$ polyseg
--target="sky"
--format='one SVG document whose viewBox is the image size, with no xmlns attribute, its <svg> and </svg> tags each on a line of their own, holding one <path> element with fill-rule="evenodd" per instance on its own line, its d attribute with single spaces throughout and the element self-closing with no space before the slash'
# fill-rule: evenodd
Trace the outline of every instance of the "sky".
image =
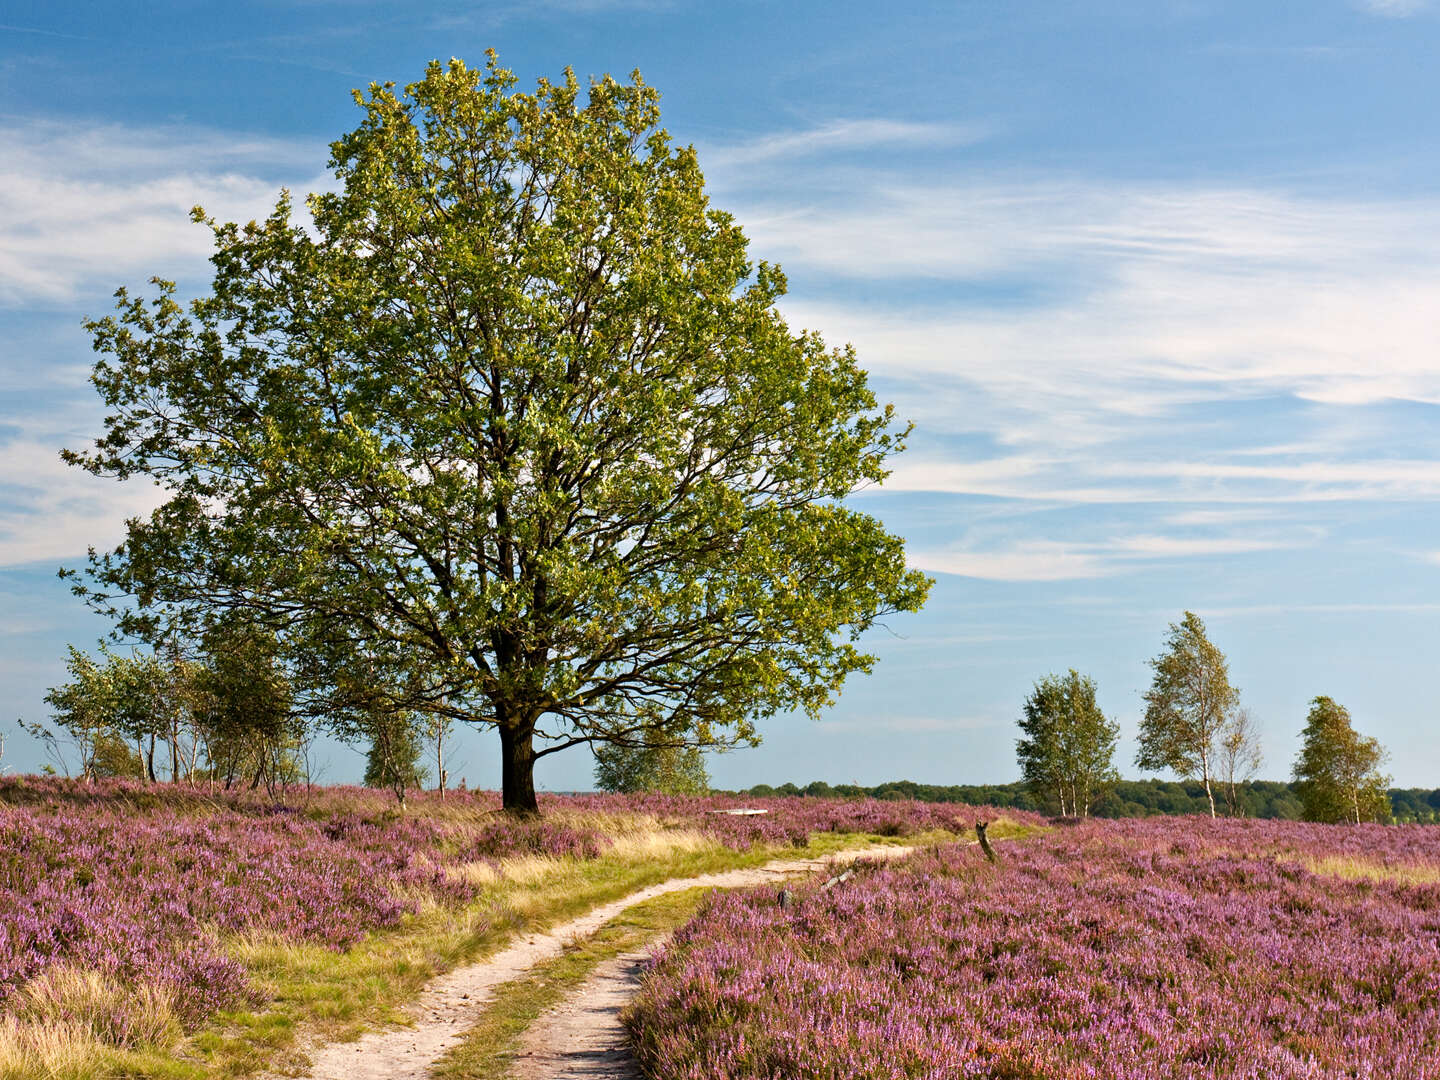
<svg viewBox="0 0 1440 1080">
<path fill-rule="evenodd" d="M 0 0 L 0 723 L 7 771 L 38 769 L 45 755 L 13 722 L 46 719 L 45 690 L 63 680 L 66 643 L 90 649 L 107 630 L 55 575 L 121 538 L 124 519 L 157 505 L 156 488 L 87 477 L 58 458 L 101 432 L 84 317 L 106 314 L 114 289 L 161 275 L 196 296 L 207 286 L 208 232 L 187 219 L 192 204 L 238 222 L 265 214 L 283 186 L 302 193 L 329 186 L 328 144 L 360 121 L 349 91 L 376 81 L 413 82 L 432 58 L 480 62 L 492 46 L 526 86 L 571 66 L 581 78 L 639 70 L 662 94 L 662 122 L 678 143 L 695 145 L 713 203 L 737 216 L 756 258 L 780 263 L 791 285 L 781 309 L 790 323 L 854 345 L 875 391 L 916 428 L 887 485 L 852 500 L 906 539 L 909 562 L 936 579 L 927 608 L 866 636 L 879 661 L 818 722 L 787 715 L 762 724 L 763 745 L 710 759 L 717 787 L 793 781 L 978 783 L 1016 780 L 1015 721 L 1035 679 L 1073 667 L 1097 680 L 1100 704 L 1122 727 L 1118 764 L 1130 776 L 1151 658 L 1186 609 L 1200 613 L 1265 734 L 1265 777 L 1288 778 L 1310 698 L 1331 695 L 1388 748 L 1396 785 L 1440 787 L 1440 727 L 1431 693 L 1440 645 L 1440 146 L 1440 4 L 1417 0 L 959 2 L 903 4 L 555 0 L 457 5 L 326 0 L 46 4 Z M 498 743 L 490 731 L 461 738 L 449 771 L 475 787 L 498 784 Z M 583 748 L 543 759 L 536 780 L 553 791 L 590 787 L 591 762 Z M 357 750 L 326 744 L 324 779 L 354 781 L 364 766 Z"/>
</svg>

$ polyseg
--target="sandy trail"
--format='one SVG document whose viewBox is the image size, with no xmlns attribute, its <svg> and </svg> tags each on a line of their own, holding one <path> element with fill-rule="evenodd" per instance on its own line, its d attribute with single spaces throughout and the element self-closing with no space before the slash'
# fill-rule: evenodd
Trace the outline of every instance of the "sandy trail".
<svg viewBox="0 0 1440 1080">
<path fill-rule="evenodd" d="M 850 862 L 860 858 L 895 858 L 915 849 L 896 845 L 837 852 L 824 858 L 777 860 L 759 867 L 671 880 L 642 889 L 544 933 L 524 934 L 520 940 L 483 961 L 443 975 L 425 987 L 412 1010 L 415 1027 L 368 1033 L 355 1042 L 329 1044 L 313 1052 L 310 1076 L 320 1080 L 424 1080 L 433 1062 L 462 1041 L 497 987 L 526 973 L 531 967 L 559 955 L 567 942 L 588 936 L 630 906 L 667 893 L 693 888 L 732 888 L 752 886 L 820 869 L 833 862 Z M 560 1075 L 621 1077 L 626 1072 L 552 1074 Z"/>
<path fill-rule="evenodd" d="M 639 989 L 651 949 L 663 944 L 669 935 L 661 935 L 646 948 L 627 953 L 600 964 L 576 993 L 539 1019 L 526 1033 L 512 1071 L 517 1080 L 644 1080 L 632 1054 L 619 1014 Z"/>
</svg>

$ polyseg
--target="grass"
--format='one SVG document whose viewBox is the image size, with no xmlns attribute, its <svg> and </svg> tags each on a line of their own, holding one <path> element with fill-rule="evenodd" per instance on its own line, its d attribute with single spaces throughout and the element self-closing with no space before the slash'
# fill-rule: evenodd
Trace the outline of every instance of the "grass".
<svg viewBox="0 0 1440 1080">
<path fill-rule="evenodd" d="M 879 844 L 916 845 L 954 837 L 946 832 L 903 837 L 816 833 L 805 848 L 759 847 L 737 853 L 693 832 L 638 826 L 628 819 L 616 828 L 614 846 L 598 859 L 528 857 L 506 861 L 499 876 L 483 865 L 467 868 L 485 888 L 480 899 L 459 909 L 430 904 L 395 929 L 371 934 L 344 953 L 313 945 L 252 936 L 227 942 L 227 952 L 244 965 L 267 1002 L 261 1008 L 221 1013 L 202 1030 L 175 1043 L 128 1050 L 102 1047 L 89 1037 L 62 1039 L 69 1031 L 55 1033 L 57 1040 L 91 1044 L 65 1051 L 87 1063 L 76 1071 L 40 1066 L 33 1052 L 13 1073 L 4 1071 L 6 1037 L 0 1030 L 0 1080 L 117 1076 L 179 1080 L 246 1077 L 265 1072 L 299 1076 L 307 1067 L 306 1046 L 353 1039 L 374 1027 L 410 1022 L 404 1008 L 433 976 L 495 953 L 520 933 L 548 929 L 600 905 L 664 880 L 760 865 L 779 857 L 821 858 L 852 848 Z"/>
<path fill-rule="evenodd" d="M 631 907 L 583 941 L 569 944 L 560 956 L 537 966 L 523 977 L 506 984 L 463 1043 L 434 1066 L 432 1075 L 443 1080 L 506 1080 L 524 1034 L 537 1019 L 578 989 L 601 963 L 638 948 L 683 924 L 692 916 L 709 889 L 695 888 L 658 897 Z"/>
<path fill-rule="evenodd" d="M 1305 856 L 1298 860 L 1305 869 L 1313 873 L 1345 879 L 1404 885 L 1431 885 L 1440 883 L 1440 865 L 1419 863 L 1407 864 L 1388 864 L 1358 857 L 1341 855 Z"/>
</svg>

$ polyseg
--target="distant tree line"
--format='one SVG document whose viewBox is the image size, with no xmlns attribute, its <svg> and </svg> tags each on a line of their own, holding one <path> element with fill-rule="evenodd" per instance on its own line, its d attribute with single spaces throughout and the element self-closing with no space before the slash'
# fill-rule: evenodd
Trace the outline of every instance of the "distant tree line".
<svg viewBox="0 0 1440 1080">
<path fill-rule="evenodd" d="M 754 797 L 797 796 L 844 798 L 913 799 L 924 802 L 981 805 L 1045 812 L 1047 807 L 1024 780 L 1005 784 L 939 785 L 900 780 L 869 786 L 818 781 L 803 785 L 788 782 L 777 786 L 759 784 L 737 793 Z M 1119 818 L 1165 815 L 1208 814 L 1209 806 L 1203 783 L 1196 781 L 1171 781 L 1155 778 L 1139 780 L 1119 780 L 1090 810 L 1092 817 Z M 1248 817 L 1302 821 L 1304 809 L 1297 782 L 1253 780 L 1236 784 L 1239 815 Z M 1388 789 L 1390 811 L 1387 819 L 1400 823 L 1440 823 L 1440 789 Z"/>
<path fill-rule="evenodd" d="M 1372 821 L 1434 822 L 1440 819 L 1440 790 L 1389 789 L 1390 778 L 1379 771 L 1387 755 L 1376 739 L 1355 731 L 1349 712 L 1327 695 L 1312 699 L 1290 783 L 1253 780 L 1263 763 L 1259 724 L 1229 680 L 1227 659 L 1209 638 L 1201 617 L 1187 611 L 1179 622 L 1170 625 L 1163 650 L 1149 662 L 1154 674 L 1140 728 L 1136 765 L 1147 771 L 1170 770 L 1181 780 L 1121 781 L 1113 761 L 1119 726 L 1099 709 L 1095 681 L 1073 669 L 1038 680 L 1022 704 L 1016 748 L 1022 779 L 1013 784 L 938 786 L 899 781 L 868 788 L 815 782 L 804 787 L 757 785 L 748 794 L 870 797 L 990 805 L 1050 813 L 1069 818 L 1199 814 L 1357 823 Z"/>
</svg>

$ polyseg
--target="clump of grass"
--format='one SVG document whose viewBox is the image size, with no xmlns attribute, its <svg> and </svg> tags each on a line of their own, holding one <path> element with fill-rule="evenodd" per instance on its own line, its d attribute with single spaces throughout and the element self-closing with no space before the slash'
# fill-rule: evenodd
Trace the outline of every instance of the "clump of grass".
<svg viewBox="0 0 1440 1080">
<path fill-rule="evenodd" d="M 142 1045 L 171 1046 L 181 1035 L 181 1025 L 176 1014 L 174 995 L 169 988 L 144 980 L 128 986 L 100 971 L 82 969 L 71 965 L 58 965 L 45 970 L 27 983 L 8 1008 L 14 1020 L 41 1029 L 65 1030 L 68 1035 L 85 1036 L 100 1043 L 123 1047 Z"/>
<path fill-rule="evenodd" d="M 0 1017 L 0 1080 L 34 1080 L 37 1076 L 50 1080 L 86 1080 L 102 1072 L 105 1055 L 105 1047 L 81 1026 L 56 1021 L 24 1021 L 12 1016 Z"/>
<path fill-rule="evenodd" d="M 1349 880 L 1357 880 L 1400 885 L 1432 885 L 1440 883 L 1440 865 L 1424 863 L 1388 863 L 1353 855 L 1340 855 L 1320 856 L 1310 855 L 1299 858 L 1299 862 L 1312 873 Z"/>
</svg>

